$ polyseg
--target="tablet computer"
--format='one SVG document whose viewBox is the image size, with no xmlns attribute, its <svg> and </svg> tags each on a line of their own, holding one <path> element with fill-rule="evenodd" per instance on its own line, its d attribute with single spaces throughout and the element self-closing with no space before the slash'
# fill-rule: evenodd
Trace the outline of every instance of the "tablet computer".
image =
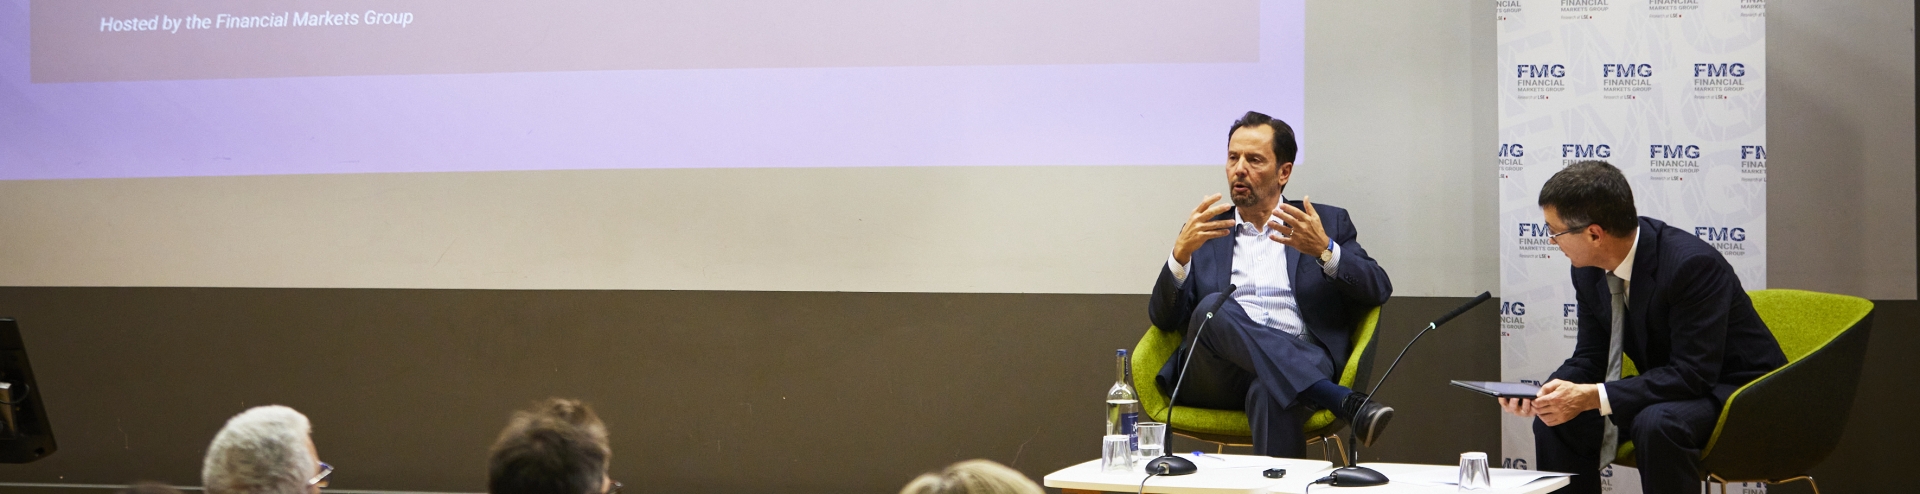
<svg viewBox="0 0 1920 494">
<path fill-rule="evenodd" d="M 1466 381 L 1452 380 L 1451 385 L 1498 398 L 1534 398 L 1538 396 L 1540 386 L 1528 383 L 1510 382 Z"/>
</svg>

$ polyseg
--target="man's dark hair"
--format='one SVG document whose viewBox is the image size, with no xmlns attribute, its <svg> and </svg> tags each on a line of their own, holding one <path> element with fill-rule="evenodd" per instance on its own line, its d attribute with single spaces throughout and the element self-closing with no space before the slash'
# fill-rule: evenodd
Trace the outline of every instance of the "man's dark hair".
<svg viewBox="0 0 1920 494">
<path fill-rule="evenodd" d="M 1273 137 L 1272 150 L 1275 157 L 1275 165 L 1293 162 L 1296 158 L 1298 147 L 1293 130 L 1286 122 L 1254 111 L 1250 111 L 1234 122 L 1229 132 L 1229 137 L 1239 129 L 1260 125 L 1268 125 L 1273 131 Z"/>
<path fill-rule="evenodd" d="M 1561 220 L 1566 223 L 1565 228 L 1572 229 L 1583 228 L 1587 225 L 1600 225 L 1611 237 L 1624 238 L 1638 226 L 1638 217 L 1630 185 L 1619 169 L 1603 161 L 1588 160 L 1575 163 L 1555 173 L 1544 185 L 1537 200 L 1540 207 L 1552 206 Z"/>
<path fill-rule="evenodd" d="M 489 493 L 494 494 L 594 494 L 600 492 L 610 455 L 605 426 L 587 405 L 576 400 L 551 398 L 535 404 L 533 408 L 517 412 L 491 449 L 489 471 Z"/>
</svg>

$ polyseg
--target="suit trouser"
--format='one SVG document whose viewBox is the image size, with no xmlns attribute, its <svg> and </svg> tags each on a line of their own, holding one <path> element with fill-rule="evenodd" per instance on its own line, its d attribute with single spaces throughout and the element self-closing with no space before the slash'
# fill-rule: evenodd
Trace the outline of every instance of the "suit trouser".
<svg viewBox="0 0 1920 494">
<path fill-rule="evenodd" d="M 1643 408 L 1628 425 L 1620 426 L 1620 440 L 1633 440 L 1635 459 L 1640 472 L 1643 492 L 1647 494 L 1695 494 L 1700 492 L 1703 475 L 1700 463 L 1700 452 L 1711 435 L 1719 415 L 1719 407 L 1711 397 L 1659 403 Z M 1538 470 L 1576 473 L 1570 484 L 1555 492 L 1565 494 L 1597 494 L 1601 492 L 1599 473 L 1600 445 L 1603 437 L 1602 418 L 1597 410 L 1589 410 L 1558 426 L 1548 426 L 1538 419 L 1534 421 Z"/>
<path fill-rule="evenodd" d="M 1185 346 L 1192 345 L 1198 332 L 1198 345 L 1186 370 L 1189 374 L 1177 397 L 1180 405 L 1219 409 L 1244 409 L 1249 418 L 1255 453 L 1268 456 L 1301 457 L 1305 454 L 1304 422 L 1315 410 L 1297 398 L 1300 393 L 1316 382 L 1333 378 L 1334 366 L 1326 350 L 1316 344 L 1284 332 L 1254 323 L 1239 304 L 1229 300 L 1218 309 L 1203 331 L 1188 330 Z M 1223 293 L 1214 293 L 1203 299 L 1199 306 L 1209 306 L 1215 297 L 1228 296 Z M 1197 311 L 1188 327 L 1194 329 L 1205 316 Z"/>
</svg>

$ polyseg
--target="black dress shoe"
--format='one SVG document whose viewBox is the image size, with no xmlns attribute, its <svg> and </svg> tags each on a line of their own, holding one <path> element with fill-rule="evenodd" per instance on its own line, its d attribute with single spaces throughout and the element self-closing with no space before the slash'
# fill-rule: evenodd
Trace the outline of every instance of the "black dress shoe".
<svg viewBox="0 0 1920 494">
<path fill-rule="evenodd" d="M 1366 395 L 1358 392 L 1349 395 L 1341 411 L 1344 418 L 1352 425 L 1357 441 L 1363 446 L 1371 447 L 1378 438 L 1392 417 L 1394 409 L 1376 402 L 1366 400 Z"/>
</svg>

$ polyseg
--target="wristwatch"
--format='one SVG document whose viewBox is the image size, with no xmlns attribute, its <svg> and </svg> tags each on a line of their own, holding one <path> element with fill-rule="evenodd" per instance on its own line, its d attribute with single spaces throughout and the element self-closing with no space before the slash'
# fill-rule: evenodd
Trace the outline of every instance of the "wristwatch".
<svg viewBox="0 0 1920 494">
<path fill-rule="evenodd" d="M 1323 266 L 1332 261 L 1334 254 L 1331 244 L 1327 249 L 1324 249 L 1322 253 L 1317 257 L 1317 261 Z"/>
</svg>

